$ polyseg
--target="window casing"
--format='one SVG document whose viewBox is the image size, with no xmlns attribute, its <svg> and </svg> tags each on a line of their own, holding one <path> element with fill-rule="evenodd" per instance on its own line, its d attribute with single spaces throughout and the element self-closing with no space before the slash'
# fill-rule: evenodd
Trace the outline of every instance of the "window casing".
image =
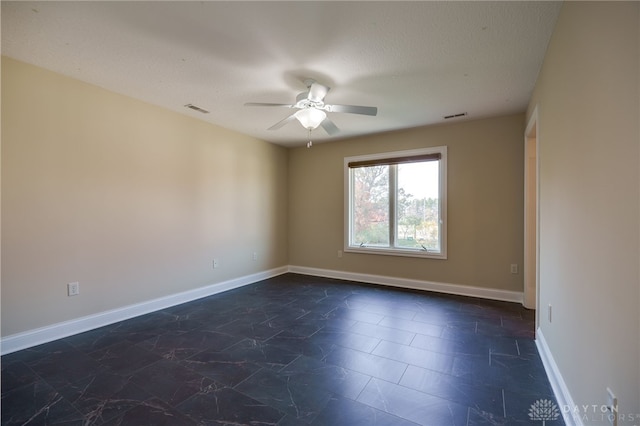
<svg viewBox="0 0 640 426">
<path fill-rule="evenodd" d="M 447 257 L 446 206 L 447 146 L 344 158 L 345 188 L 345 235 L 344 252 L 350 252 L 443 259 Z"/>
</svg>

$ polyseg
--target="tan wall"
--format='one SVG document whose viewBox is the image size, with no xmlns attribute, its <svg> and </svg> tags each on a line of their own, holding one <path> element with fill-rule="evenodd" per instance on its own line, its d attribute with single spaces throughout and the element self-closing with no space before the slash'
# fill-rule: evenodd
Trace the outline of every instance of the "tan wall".
<svg viewBox="0 0 640 426">
<path fill-rule="evenodd" d="M 289 165 L 290 228 L 289 239 L 289 264 L 296 266 L 387 276 L 515 291 L 523 291 L 522 274 L 510 274 L 510 264 L 518 263 L 522 270 L 523 254 L 523 214 L 524 115 L 504 117 L 472 121 L 449 125 L 435 126 L 315 145 L 311 149 L 299 148 L 291 150 Z M 448 146 L 448 260 L 443 260 L 347 253 L 338 259 L 338 250 L 343 250 L 344 228 L 344 202 L 343 157 L 442 145 Z"/>
<path fill-rule="evenodd" d="M 575 403 L 579 405 L 605 404 L 607 386 L 619 396 L 619 413 L 640 415 L 639 326 L 640 299 L 639 248 L 640 134 L 638 126 L 639 108 L 639 38 L 640 4 L 636 2 L 566 2 L 560 14 L 528 112 L 538 107 L 540 179 L 540 327 Z M 552 323 L 547 320 L 548 304 L 554 306 Z"/>
<path fill-rule="evenodd" d="M 116 94 L 7 58 L 2 58 L 2 337 L 20 332 L 287 265 L 287 151 L 282 148 Z M 66 283 L 79 281 L 81 295 L 67 298 Z M 212 258 L 219 257 L 222 267 L 213 271 Z M 258 261 L 251 260 L 253 251 L 258 252 Z"/>
</svg>

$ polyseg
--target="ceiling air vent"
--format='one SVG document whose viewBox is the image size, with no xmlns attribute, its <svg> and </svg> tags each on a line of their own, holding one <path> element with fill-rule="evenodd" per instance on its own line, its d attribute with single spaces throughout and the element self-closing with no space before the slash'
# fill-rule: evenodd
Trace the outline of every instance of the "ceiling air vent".
<svg viewBox="0 0 640 426">
<path fill-rule="evenodd" d="M 461 113 L 444 116 L 444 119 L 449 119 L 461 117 L 467 116 L 469 114 L 466 112 L 462 113 Z"/>
<path fill-rule="evenodd" d="M 204 114 L 208 114 L 210 112 L 208 111 L 192 104 L 185 104 L 187 105 L 183 105 L 186 107 Z"/>
</svg>

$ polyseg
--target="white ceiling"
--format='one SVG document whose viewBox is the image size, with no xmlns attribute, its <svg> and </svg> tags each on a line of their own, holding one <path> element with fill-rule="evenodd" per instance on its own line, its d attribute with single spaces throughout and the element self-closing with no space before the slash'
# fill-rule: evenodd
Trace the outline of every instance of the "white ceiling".
<svg viewBox="0 0 640 426">
<path fill-rule="evenodd" d="M 521 1 L 503 2 L 404 2 L 274 1 L 244 2 L 12 2 L 2 1 L 2 54 L 249 135 L 285 146 L 305 145 L 308 132 L 295 121 L 274 132 L 266 129 L 293 112 L 286 108 L 245 107 L 244 102 L 294 103 L 296 95 L 305 90 L 304 80 L 309 77 L 332 88 L 325 99 L 326 103 L 378 106 L 377 117 L 338 113 L 328 113 L 341 132 L 330 139 L 321 128 L 311 133 L 314 143 L 359 135 L 441 123 L 446 115 L 467 112 L 468 116 L 452 120 L 466 120 L 525 111 L 562 3 Z M 183 107 L 191 103 L 211 112 L 205 115 Z"/>
</svg>

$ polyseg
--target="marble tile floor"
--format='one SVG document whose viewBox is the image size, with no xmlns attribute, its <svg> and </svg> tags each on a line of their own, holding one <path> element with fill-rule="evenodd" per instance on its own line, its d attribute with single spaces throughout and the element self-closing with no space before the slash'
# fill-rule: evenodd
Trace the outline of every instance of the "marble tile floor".
<svg viewBox="0 0 640 426">
<path fill-rule="evenodd" d="M 537 400 L 556 402 L 534 343 L 534 313 L 517 304 L 391 288 L 295 274 L 285 274 L 265 281 L 3 356 L 1 415 L 1 425 L 218 425 L 449 426 L 541 424 L 541 418 L 530 417 L 530 409 Z M 548 426 L 563 424 L 562 419 L 545 418 Z"/>
</svg>

